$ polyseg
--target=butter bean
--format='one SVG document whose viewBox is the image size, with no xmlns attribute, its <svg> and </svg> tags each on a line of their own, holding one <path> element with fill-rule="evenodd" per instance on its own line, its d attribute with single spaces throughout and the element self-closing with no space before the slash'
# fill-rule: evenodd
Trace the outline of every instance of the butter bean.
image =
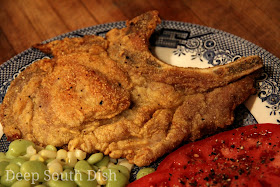
<svg viewBox="0 0 280 187">
<path fill-rule="evenodd" d="M 5 169 L 8 164 L 9 166 L 9 162 L 5 161 L 1 161 L 3 162 L 0 162 L 0 176 L 3 176 L 5 173 Z"/>
<path fill-rule="evenodd" d="M 88 161 L 89 164 L 94 164 L 102 160 L 104 155 L 102 154 L 104 153 L 95 153 L 93 154 L 89 157 L 87 161 Z"/>
<path fill-rule="evenodd" d="M 92 179 L 95 179 L 90 176 L 84 173 L 76 172 L 78 173 L 75 173 L 74 179 L 76 183 L 79 187 L 96 187 L 97 185 L 97 181 Z"/>
<path fill-rule="evenodd" d="M 66 169 L 62 172 L 61 176 L 61 180 L 66 181 L 72 180 L 73 182 L 75 172 L 74 171 L 73 169 Z"/>
<path fill-rule="evenodd" d="M 22 158 L 18 157 L 13 159 L 9 162 L 12 163 L 14 163 L 21 167 L 22 164 L 27 161 L 25 158 Z"/>
<path fill-rule="evenodd" d="M 44 148 L 47 150 L 53 151 L 57 151 L 57 148 L 55 146 L 51 145 L 48 145 Z"/>
<path fill-rule="evenodd" d="M 109 162 L 110 161 L 109 156 L 105 156 L 101 159 L 103 160 L 101 160 L 95 164 L 98 168 L 100 168 L 104 166 L 107 166 Z"/>
<path fill-rule="evenodd" d="M 67 181 L 53 180 L 49 180 L 51 181 L 47 181 L 49 182 L 47 183 L 49 187 L 75 187 L 77 186 L 75 182 L 73 181 Z"/>
<path fill-rule="evenodd" d="M 128 180 L 130 177 L 130 173 L 128 168 L 124 166 L 120 165 L 112 165 L 108 168 L 110 169 L 111 168 L 119 170 L 123 175 L 127 177 Z"/>
<path fill-rule="evenodd" d="M 83 160 L 79 161 L 78 161 L 75 166 L 76 167 L 74 167 L 76 171 L 75 172 L 77 171 L 82 172 L 86 174 L 88 174 L 88 171 L 93 170 L 89 163 L 87 161 Z"/>
<path fill-rule="evenodd" d="M 142 168 L 144 169 L 140 169 L 137 174 L 136 177 L 137 180 L 149 174 L 154 172 L 156 170 L 153 168 Z"/>
<path fill-rule="evenodd" d="M 11 172 L 11 174 L 15 175 L 20 172 L 20 168 L 17 164 L 13 163 L 10 163 L 10 164 L 6 166 L 5 170 L 7 170 L 4 172 L 8 172 L 6 171 Z"/>
<path fill-rule="evenodd" d="M 34 148 L 35 146 L 36 145 L 32 142 L 27 140 L 19 139 L 20 140 L 16 140 L 10 143 L 8 152 L 10 152 L 10 155 L 15 157 L 22 156 L 26 154 L 27 146 L 28 148 L 31 144 Z"/>
<path fill-rule="evenodd" d="M 12 172 L 5 172 L 5 173 L 1 178 L 1 184 L 5 186 L 13 186 L 11 185 L 17 181 L 17 180 L 15 176 Z"/>
<path fill-rule="evenodd" d="M 4 152 L 0 152 L 0 158 L 6 158 L 6 156 Z"/>
<path fill-rule="evenodd" d="M 103 172 L 105 175 L 107 179 L 107 182 L 106 187 L 124 187 L 129 183 L 128 178 L 124 175 L 118 170 L 113 168 L 108 168 L 103 171 Z"/>
<path fill-rule="evenodd" d="M 23 163 L 20 169 L 20 173 L 21 172 L 23 176 L 29 176 L 31 177 L 26 177 L 26 179 L 33 180 L 40 182 L 44 182 L 44 179 L 47 178 L 46 175 L 45 171 L 48 169 L 46 165 L 42 162 L 38 161 L 26 161 L 28 162 Z M 35 178 L 32 178 L 33 177 Z"/>
<path fill-rule="evenodd" d="M 18 181 L 12 184 L 12 187 L 31 187 L 31 182 L 30 181 L 22 180 L 20 181 Z"/>
</svg>

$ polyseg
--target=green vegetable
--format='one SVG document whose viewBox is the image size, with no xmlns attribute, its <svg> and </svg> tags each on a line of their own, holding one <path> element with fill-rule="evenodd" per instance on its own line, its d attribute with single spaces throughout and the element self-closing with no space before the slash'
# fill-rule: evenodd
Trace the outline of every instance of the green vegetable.
<svg viewBox="0 0 280 187">
<path fill-rule="evenodd" d="M 93 169 L 93 170 L 97 172 L 99 169 L 96 165 L 91 165 Z"/>
<path fill-rule="evenodd" d="M 70 166 L 66 164 L 67 165 L 63 165 L 63 169 L 72 169 L 74 168 Z"/>
<path fill-rule="evenodd" d="M 142 178 L 142 177 L 154 172 L 156 170 L 153 168 L 142 168 L 144 169 L 140 169 L 137 174 L 136 177 L 137 180 L 141 178 Z"/>
<path fill-rule="evenodd" d="M 12 151 L 8 150 L 6 153 L 6 158 L 9 159 L 13 159 L 17 157 L 12 155 L 14 153 Z"/>
<path fill-rule="evenodd" d="M 74 179 L 74 175 L 75 173 L 73 169 L 65 169 L 61 174 L 61 179 L 64 181 L 73 180 Z"/>
<path fill-rule="evenodd" d="M 1 161 L 3 162 L 0 162 L 0 176 L 3 176 L 5 173 L 5 169 L 8 164 L 9 166 L 9 162 L 5 161 Z"/>
<path fill-rule="evenodd" d="M 79 185 L 81 187 L 96 187 L 97 185 L 97 180 L 96 182 L 95 178 L 91 177 L 91 176 L 84 173 L 81 173 L 77 172 L 76 174 L 75 172 L 74 180 L 78 186 Z"/>
<path fill-rule="evenodd" d="M 128 178 L 124 175 L 118 170 L 113 168 L 108 168 L 104 170 L 103 171 L 103 175 L 104 173 L 107 179 L 107 182 L 106 187 L 124 187 L 129 183 Z"/>
<path fill-rule="evenodd" d="M 103 153 L 95 153 L 93 154 L 89 157 L 87 161 L 88 161 L 89 164 L 94 164 L 102 160 L 103 158 Z"/>
<path fill-rule="evenodd" d="M 100 168 L 104 166 L 107 166 L 109 162 L 110 161 L 109 156 L 105 156 L 101 159 L 103 160 L 101 160 L 95 164 L 98 168 Z"/>
<path fill-rule="evenodd" d="M 6 173 L 8 172 L 6 172 L 1 178 L 1 184 L 5 186 L 13 186 L 11 185 L 17 181 L 17 180 L 16 176 L 12 174 L 14 173 L 10 172 Z"/>
<path fill-rule="evenodd" d="M 82 161 L 78 161 L 75 165 L 75 167 L 74 167 L 76 171 L 82 172 L 86 174 L 88 174 L 89 171 L 87 170 L 92 170 L 92 168 L 88 162 L 84 160 L 80 160 Z"/>
<path fill-rule="evenodd" d="M 0 158 L 0 162 L 4 161 L 9 162 L 12 160 L 9 158 Z"/>
<path fill-rule="evenodd" d="M 56 160 L 54 158 L 50 158 L 46 160 L 45 161 L 46 165 L 47 164 L 53 161 L 54 160 Z"/>
<path fill-rule="evenodd" d="M 17 181 L 17 177 L 16 177 L 15 173 L 14 173 L 11 171 L 5 170 L 5 172 L 3 176 L 1 178 L 1 184 L 5 186 L 13 186 L 11 185 Z"/>
<path fill-rule="evenodd" d="M 27 161 L 27 160 L 23 158 L 18 157 L 13 159 L 12 160 L 11 158 L 10 163 L 14 163 L 21 167 L 22 164 Z"/>
<path fill-rule="evenodd" d="M 33 183 L 34 181 L 43 182 L 44 182 L 45 177 L 47 179 L 46 173 L 47 167 L 43 162 L 37 161 L 28 161 L 24 163 L 23 163 L 20 169 L 20 171 L 25 178 L 26 179 L 33 181 L 31 182 Z"/>
<path fill-rule="evenodd" d="M 67 181 L 55 180 L 51 180 L 47 182 L 48 186 L 51 187 L 75 187 L 77 186 L 75 182 L 73 181 Z"/>
<path fill-rule="evenodd" d="M 12 144 L 9 145 L 9 149 L 7 153 L 9 152 L 10 155 L 15 157 L 22 156 L 26 154 L 27 147 L 31 146 L 31 144 L 34 148 L 35 146 L 36 145 L 32 142 L 27 140 L 19 139 L 20 140 L 16 140 L 10 143 Z M 6 155 L 7 157 L 7 154 Z"/>
<path fill-rule="evenodd" d="M 113 165 L 108 168 L 111 168 L 116 169 L 120 171 L 123 175 L 127 177 L 128 180 L 130 177 L 130 172 L 127 167 L 120 165 Z"/>
<path fill-rule="evenodd" d="M 13 183 L 12 187 L 31 187 L 31 182 L 30 181 L 20 180 L 22 181 L 18 181 L 14 183 Z"/>
<path fill-rule="evenodd" d="M 31 146 L 35 147 L 34 143 L 27 140 L 15 140 L 10 145 L 9 149 L 6 154 L 0 152 L 0 172 L 1 182 L 0 186 L 25 187 L 29 187 L 33 186 L 38 187 L 77 187 L 75 186 L 84 187 L 95 187 L 99 185 L 96 179 L 96 172 L 101 168 L 105 168 L 105 176 L 107 172 L 109 177 L 105 182 L 101 177 L 103 186 L 107 182 L 106 187 L 121 187 L 126 185 L 130 176 L 129 169 L 121 165 L 111 165 L 110 168 L 106 168 L 110 160 L 109 156 L 104 156 L 103 153 L 97 153 L 93 154 L 86 160 L 80 160 L 75 164 L 74 168 L 66 164 L 62 164 L 64 169 L 55 179 L 50 173 L 48 169 L 47 164 L 53 161 L 55 159 L 48 159 L 44 161 L 34 160 L 30 160 L 26 155 L 27 148 Z M 49 145 L 44 150 L 53 151 L 57 151 L 56 147 Z M 103 173 L 99 172 L 97 173 L 101 175 Z"/>
<path fill-rule="evenodd" d="M 4 152 L 0 152 L 0 158 L 6 158 L 6 156 Z"/>
<path fill-rule="evenodd" d="M 48 145 L 44 148 L 47 150 L 53 151 L 57 151 L 57 148 L 55 146 L 51 145 Z"/>
<path fill-rule="evenodd" d="M 6 166 L 5 170 L 7 170 L 4 172 L 8 173 L 6 172 L 11 172 L 11 174 L 16 176 L 18 172 L 19 173 L 20 172 L 20 168 L 17 164 L 13 163 L 10 163 L 10 164 Z"/>
</svg>

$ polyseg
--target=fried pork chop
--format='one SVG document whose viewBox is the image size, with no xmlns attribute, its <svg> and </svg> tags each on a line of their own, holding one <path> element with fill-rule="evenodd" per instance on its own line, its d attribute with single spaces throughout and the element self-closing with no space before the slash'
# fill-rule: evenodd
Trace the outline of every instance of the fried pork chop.
<svg viewBox="0 0 280 187">
<path fill-rule="evenodd" d="M 177 67 L 164 63 L 152 55 L 148 48 L 150 37 L 160 20 L 156 11 L 150 11 L 127 22 L 127 27 L 122 29 L 114 29 L 108 32 L 105 39 L 97 36 L 87 36 L 80 38 L 69 38 L 44 44 L 40 44 L 35 47 L 54 56 L 52 59 L 43 59 L 32 64 L 23 71 L 11 84 L 1 106 L 1 122 L 4 127 L 4 132 L 10 140 L 21 138 L 30 140 L 40 145 L 50 144 L 60 147 L 67 145 L 69 150 L 80 149 L 89 153 L 99 151 L 103 152 L 114 158 L 124 157 L 139 166 L 148 165 L 186 140 L 195 140 L 205 135 L 232 124 L 234 117 L 234 109 L 248 98 L 251 94 L 255 93 L 254 80 L 263 64 L 260 58 L 256 56 L 246 57 L 225 65 L 206 69 Z"/>
</svg>

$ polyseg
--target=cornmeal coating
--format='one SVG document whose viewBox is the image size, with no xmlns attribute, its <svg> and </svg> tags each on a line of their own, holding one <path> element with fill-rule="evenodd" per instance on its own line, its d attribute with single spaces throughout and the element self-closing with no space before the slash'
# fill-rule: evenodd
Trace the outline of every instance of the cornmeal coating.
<svg viewBox="0 0 280 187">
<path fill-rule="evenodd" d="M 30 140 L 40 145 L 52 145 L 60 147 L 67 146 L 69 150 L 80 149 L 89 153 L 100 151 L 114 158 L 127 158 L 130 162 L 140 166 L 148 165 L 164 154 L 171 151 L 184 141 L 192 141 L 232 124 L 234 117 L 234 109 L 256 91 L 254 87 L 254 82 L 264 64 L 258 56 L 245 57 L 229 64 L 206 69 L 176 67 L 165 63 L 153 56 L 149 50 L 149 38 L 160 21 L 157 11 L 150 11 L 127 22 L 127 27 L 122 29 L 114 29 L 108 32 L 105 38 L 94 36 L 85 36 L 81 38 L 69 38 L 44 44 L 39 44 L 34 47 L 54 56 L 50 59 L 45 59 L 35 62 L 28 67 L 13 80 L 2 103 L 0 111 L 0 118 L 5 133 L 10 140 L 21 138 Z"/>
</svg>

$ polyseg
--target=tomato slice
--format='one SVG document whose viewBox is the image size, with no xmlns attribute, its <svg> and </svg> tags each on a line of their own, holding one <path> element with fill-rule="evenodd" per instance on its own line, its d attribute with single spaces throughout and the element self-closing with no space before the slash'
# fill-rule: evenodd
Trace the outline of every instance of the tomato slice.
<svg viewBox="0 0 280 187">
<path fill-rule="evenodd" d="M 143 187 L 148 186 L 209 186 L 215 185 L 216 186 L 278 186 L 280 183 L 280 125 L 274 124 L 258 124 L 243 127 L 217 134 L 208 138 L 195 142 L 187 144 L 170 154 L 161 162 L 156 172 L 146 176 L 128 185 L 130 187 L 139 186 Z"/>
</svg>

